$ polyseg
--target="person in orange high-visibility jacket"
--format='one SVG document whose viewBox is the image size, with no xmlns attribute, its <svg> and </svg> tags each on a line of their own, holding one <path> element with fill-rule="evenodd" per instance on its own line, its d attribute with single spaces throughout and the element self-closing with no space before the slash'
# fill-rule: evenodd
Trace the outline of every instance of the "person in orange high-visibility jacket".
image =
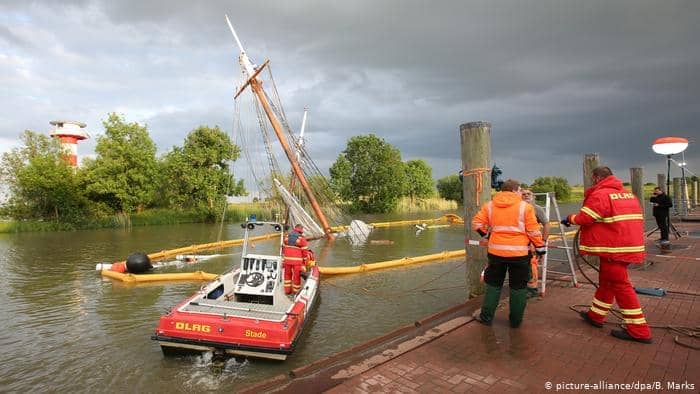
<svg viewBox="0 0 700 394">
<path fill-rule="evenodd" d="M 284 260 L 284 286 L 285 294 L 297 293 L 301 287 L 301 270 L 305 269 L 305 265 L 308 259 L 308 246 L 307 241 L 303 235 L 303 225 L 297 224 L 287 237 L 282 247 L 282 252 Z"/>
<path fill-rule="evenodd" d="M 581 317 L 590 324 L 598 328 L 602 327 L 606 317 L 616 299 L 624 319 L 625 330 L 612 330 L 610 334 L 617 338 L 651 344 L 651 333 L 639 303 L 638 298 L 629 280 L 627 269 L 628 265 L 642 263 L 645 257 L 644 234 L 644 218 L 640 204 L 635 195 L 623 188 L 622 182 L 614 176 L 608 167 L 597 167 L 592 172 L 593 186 L 585 191 L 583 206 L 579 212 L 568 216 L 562 223 L 567 226 L 574 224 L 580 225 L 580 237 L 579 248 L 581 254 L 595 255 L 600 257 L 599 287 L 595 293 L 589 312 L 581 312 Z"/>
<path fill-rule="evenodd" d="M 486 291 L 480 314 L 475 318 L 483 324 L 490 325 L 497 307 L 506 273 L 509 275 L 510 293 L 509 299 L 510 309 L 509 321 L 512 328 L 516 328 L 521 325 L 527 301 L 527 284 L 530 273 L 530 244 L 534 244 L 536 255 L 541 256 L 547 252 L 532 205 L 522 200 L 518 181 L 510 179 L 504 182 L 500 190 L 489 203 L 484 204 L 472 220 L 473 229 L 488 240 L 488 265 L 484 273 L 484 281 L 486 285 Z"/>
<path fill-rule="evenodd" d="M 533 206 L 538 224 L 542 226 L 542 234 L 543 240 L 546 244 L 550 228 L 549 219 L 543 207 L 542 207 L 534 203 L 534 195 L 532 191 L 528 189 L 521 189 L 521 194 L 523 201 L 527 202 Z M 530 279 L 527 284 L 528 293 L 527 298 L 536 296 L 539 294 L 538 285 L 538 274 L 539 256 L 532 256 L 530 260 L 531 270 Z"/>
</svg>

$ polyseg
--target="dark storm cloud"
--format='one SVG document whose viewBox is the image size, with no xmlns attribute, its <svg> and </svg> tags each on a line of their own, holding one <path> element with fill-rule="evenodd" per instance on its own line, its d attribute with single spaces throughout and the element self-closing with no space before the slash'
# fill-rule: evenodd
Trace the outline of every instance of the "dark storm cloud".
<svg viewBox="0 0 700 394">
<path fill-rule="evenodd" d="M 343 150 L 348 137 L 373 132 L 401 149 L 404 159 L 422 158 L 433 166 L 436 179 L 460 168 L 459 124 L 481 120 L 493 123 L 493 159 L 508 175 L 529 181 L 540 175 L 560 175 L 580 184 L 581 157 L 595 151 L 619 174 L 633 166 L 645 166 L 647 180 L 664 170 L 664 162 L 649 149 L 653 139 L 667 135 L 696 137 L 700 59 L 700 3 L 693 1 L 453 1 L 449 2 L 393 1 L 312 2 L 308 1 L 126 1 L 15 2 L 3 5 L 0 39 L 3 49 L 0 65 L 10 95 L 0 102 L 10 115 L 0 133 L 5 142 L 25 128 L 44 130 L 51 117 L 72 117 L 89 122 L 95 135 L 108 111 L 123 112 L 128 119 L 147 123 L 161 152 L 180 142 L 186 133 L 200 124 L 216 124 L 230 130 L 233 116 L 231 97 L 238 75 L 235 47 L 222 15 L 229 14 L 248 52 L 258 64 L 269 57 L 291 126 L 298 129 L 303 106 L 310 106 L 309 149 L 323 169 Z M 691 167 L 700 168 L 698 149 L 692 144 L 686 155 Z"/>
</svg>

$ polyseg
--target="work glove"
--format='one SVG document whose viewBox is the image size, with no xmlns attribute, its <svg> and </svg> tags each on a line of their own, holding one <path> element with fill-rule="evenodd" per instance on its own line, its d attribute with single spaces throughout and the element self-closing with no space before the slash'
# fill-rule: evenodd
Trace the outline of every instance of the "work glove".
<svg viewBox="0 0 700 394">
<path fill-rule="evenodd" d="M 570 227 L 572 223 L 571 224 L 570 220 L 568 216 L 562 220 L 561 221 L 560 223 L 565 226 L 568 227 Z"/>
<path fill-rule="evenodd" d="M 547 250 L 546 246 L 543 246 L 535 248 L 535 252 L 537 256 L 542 256 L 546 254 Z"/>
<path fill-rule="evenodd" d="M 487 234 L 487 232 L 482 231 L 484 230 L 478 229 L 476 230 L 477 232 L 481 237 L 485 237 Z"/>
</svg>

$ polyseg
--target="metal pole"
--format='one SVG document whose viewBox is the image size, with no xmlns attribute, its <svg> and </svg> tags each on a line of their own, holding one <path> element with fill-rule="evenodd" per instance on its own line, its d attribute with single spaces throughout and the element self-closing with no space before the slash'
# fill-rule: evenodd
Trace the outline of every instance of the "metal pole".
<svg viewBox="0 0 700 394">
<path fill-rule="evenodd" d="M 681 165 L 681 199 L 682 209 L 681 213 L 683 217 L 686 217 L 688 213 L 688 196 L 687 185 L 685 175 L 685 170 L 684 165 Z"/>
<path fill-rule="evenodd" d="M 670 173 L 671 159 L 671 155 L 667 155 L 667 170 L 666 185 L 666 189 L 665 193 L 669 196 L 672 202 L 673 200 L 671 193 L 671 189 L 670 187 L 671 181 Z M 678 209 L 676 208 L 674 207 L 674 209 Z"/>
</svg>

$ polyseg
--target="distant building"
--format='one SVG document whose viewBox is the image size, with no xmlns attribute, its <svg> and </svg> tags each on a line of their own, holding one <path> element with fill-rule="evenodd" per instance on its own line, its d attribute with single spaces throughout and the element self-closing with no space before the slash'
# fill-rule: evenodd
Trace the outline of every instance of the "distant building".
<svg viewBox="0 0 700 394">
<path fill-rule="evenodd" d="M 53 120 L 48 123 L 56 127 L 49 134 L 53 137 L 59 139 L 66 154 L 66 159 L 73 167 L 77 167 L 78 162 L 77 155 L 77 142 L 83 140 L 90 138 L 86 130 L 83 130 L 87 125 L 81 122 L 62 120 Z"/>
</svg>

